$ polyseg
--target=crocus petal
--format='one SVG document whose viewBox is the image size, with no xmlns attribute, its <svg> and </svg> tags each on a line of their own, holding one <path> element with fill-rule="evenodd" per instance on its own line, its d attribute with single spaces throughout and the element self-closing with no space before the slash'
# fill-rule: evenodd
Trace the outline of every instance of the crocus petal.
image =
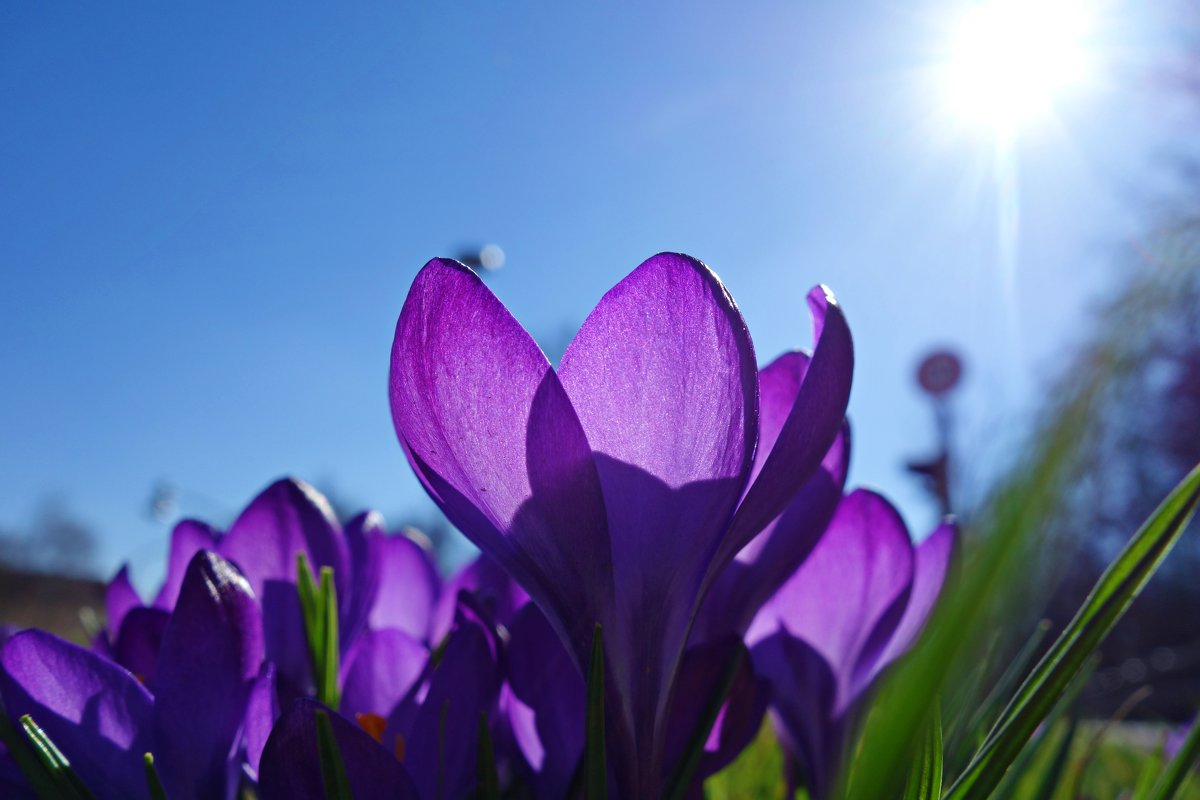
<svg viewBox="0 0 1200 800">
<path fill-rule="evenodd" d="M 260 766 L 259 792 L 263 800 L 326 800 L 321 770 L 315 713 L 321 711 L 327 713 L 354 797 L 358 800 L 418 800 L 421 796 L 396 758 L 356 725 L 314 701 L 301 699 L 292 704 L 274 727 L 264 749 Z"/>
<path fill-rule="evenodd" d="M 498 640 L 488 624 L 468 602 L 460 603 L 455 625 L 448 638 L 441 658 L 429 681 L 428 690 L 413 713 L 401 707 L 392 716 L 393 721 L 407 718 L 412 721 L 399 730 L 407 744 L 404 762 L 421 796 L 455 798 L 465 797 L 475 789 L 479 723 L 481 715 L 491 717 L 495 710 L 500 686 Z"/>
<path fill-rule="evenodd" d="M 356 515 L 344 525 L 351 577 L 350 597 L 339 597 L 340 622 L 339 627 L 342 650 L 346 651 L 367 627 L 369 611 L 374 604 L 380 585 L 378 542 L 385 533 L 385 523 L 382 515 L 372 510 Z"/>
<path fill-rule="evenodd" d="M 779 631 L 754 645 L 752 652 L 755 671 L 771 683 L 771 716 L 784 749 L 802 762 L 809 794 L 819 800 L 825 797 L 839 766 L 845 745 L 846 725 L 842 717 L 835 712 L 838 690 L 838 681 L 825 658 L 808 644 L 784 631 Z"/>
<path fill-rule="evenodd" d="M 387 629 L 368 632 L 362 635 L 347 654 L 343 670 L 342 694 L 340 711 L 352 719 L 357 713 L 371 713 L 386 718 L 419 678 L 429 658 L 429 651 L 421 641 L 401 630 Z"/>
<path fill-rule="evenodd" d="M 812 646 L 830 665 L 839 682 L 838 713 L 845 709 L 861 684 L 860 667 L 878 654 L 899 622 L 910 591 L 913 571 L 912 545 L 903 521 L 896 510 L 880 494 L 860 489 L 844 498 L 826 532 L 802 566 L 779 591 L 764 612 L 774 618 L 783 629 Z"/>
<path fill-rule="evenodd" d="M 581 662 L 586 658 L 594 625 L 612 594 L 609 547 L 602 495 L 591 450 L 564 390 L 540 349 L 478 277 L 458 263 L 435 258 L 417 275 L 399 317 L 391 359 L 390 398 L 396 432 L 424 486 L 456 527 L 507 569 L 548 613 Z"/>
<path fill-rule="evenodd" d="M 757 613 L 795 572 L 823 535 L 840 502 L 848 471 L 850 443 L 849 426 L 845 425 L 823 461 L 821 467 L 809 480 L 780 516 L 740 551 L 722 571 L 706 595 L 691 635 L 690 643 L 698 644 L 732 634 L 744 634 Z"/>
<path fill-rule="evenodd" d="M 629 728 L 658 737 L 670 682 L 700 595 L 700 584 L 722 539 L 751 465 L 757 427 L 757 382 L 754 352 L 744 321 L 719 279 L 702 263 L 681 254 L 660 254 L 643 263 L 605 295 L 585 322 L 562 359 L 559 373 L 594 450 L 606 501 L 612 541 L 619 628 L 604 631 L 618 694 L 623 694 Z M 638 759 L 639 787 L 624 787 L 627 794 L 656 794 L 658 743 L 640 740 L 626 756 Z"/>
<path fill-rule="evenodd" d="M 467 563 L 447 581 L 441 592 L 433 613 L 431 636 L 433 642 L 440 642 L 448 632 L 454 620 L 457 609 L 459 593 L 465 591 L 474 596 L 479 605 L 499 624 L 508 625 L 513 622 L 516 614 L 531 598 L 496 561 L 485 554 L 480 554 L 477 558 Z"/>
<path fill-rule="evenodd" d="M 339 598 L 348 596 L 350 580 L 344 541 L 334 514 L 325 498 L 305 483 L 291 478 L 275 482 L 256 497 L 235 521 L 219 546 L 219 553 L 239 567 L 262 606 L 267 659 L 276 664 L 280 697 L 286 701 L 310 691 L 312 681 L 302 615 L 296 589 L 297 553 L 305 552 L 314 572 L 325 566 L 333 567 L 335 587 Z"/>
<path fill-rule="evenodd" d="M 533 783 L 536 797 L 559 798 L 567 796 L 569 787 L 583 754 L 586 687 L 583 678 L 542 613 L 532 604 L 527 604 L 518 613 L 510 628 L 509 666 L 508 673 L 509 686 L 518 703 L 509 717 L 517 743 L 525 759 L 534 772 Z"/>
<path fill-rule="evenodd" d="M 809 292 L 808 302 L 814 323 L 814 350 L 792 405 L 770 448 L 756 468 L 752 481 L 738 508 L 720 563 L 738 551 L 781 512 L 817 468 L 833 443 L 843 422 L 850 393 L 854 356 L 849 329 L 841 309 L 830 290 L 820 285 Z M 777 419 L 780 409 L 768 398 L 771 404 L 770 419 Z"/>
<path fill-rule="evenodd" d="M 114 638 L 117 634 L 125 616 L 131 609 L 142 606 L 142 601 L 133 586 L 129 578 L 128 565 L 123 565 L 106 587 L 105 604 L 107 627 Z"/>
<path fill-rule="evenodd" d="M 337 520 L 327 500 L 309 484 L 288 477 L 274 483 L 257 496 L 235 521 L 219 547 L 220 554 L 235 564 L 245 577 L 255 595 L 261 597 L 265 582 L 272 579 L 295 584 L 298 553 L 304 552 L 315 572 L 325 566 L 332 566 L 339 598 L 347 595 L 349 579 L 345 546 Z"/>
<path fill-rule="evenodd" d="M 720 640 L 690 648 L 685 655 L 673 687 L 665 762 L 674 769 L 684 755 L 713 700 L 722 689 L 722 683 L 733 660 L 738 658 L 739 662 L 720 712 L 707 738 L 696 778 L 700 782 L 730 763 L 755 736 L 760 726 L 766 705 L 767 693 L 756 678 L 750 656 L 740 638 L 731 636 Z"/>
<path fill-rule="evenodd" d="M 420 543 L 402 534 L 389 536 L 380 536 L 377 541 L 376 561 L 379 572 L 379 587 L 369 612 L 369 626 L 374 629 L 398 629 L 421 641 L 428 641 L 433 613 L 440 587 L 440 580 L 429 551 Z"/>
<path fill-rule="evenodd" d="M 251 687 L 246 709 L 243 736 L 246 760 L 254 778 L 258 774 L 262 753 L 271 730 L 279 716 L 279 708 L 276 694 L 274 665 L 266 661 L 260 669 L 260 673 Z"/>
<path fill-rule="evenodd" d="M 259 675 L 264 651 L 260 610 L 245 578 L 228 562 L 210 551 L 201 551 L 190 562 L 160 650 L 155 707 L 156 761 L 167 794 L 176 799 L 231 797 L 237 772 L 233 759 L 238 755 L 237 737 L 243 723 L 251 688 Z"/>
<path fill-rule="evenodd" d="M 957 539 L 957 528 L 954 523 L 948 522 L 939 526 L 916 548 L 912 589 L 902 618 L 880 658 L 877 670 L 885 667 L 903 654 L 910 647 L 921 631 L 942 589 Z"/>
<path fill-rule="evenodd" d="M 65 754 L 85 784 L 91 787 L 99 800 L 148 797 L 143 762 L 144 753 L 153 751 L 152 715 L 153 699 L 142 685 L 124 669 L 94 653 L 39 630 L 29 630 L 13 636 L 0 653 L 0 696 L 12 721 L 28 713 Z"/>
<path fill-rule="evenodd" d="M 130 610 L 123 620 L 112 650 L 112 658 L 148 686 L 153 686 L 162 639 L 170 616 L 164 609 L 139 607 Z"/>
<path fill-rule="evenodd" d="M 216 550 L 219 537 L 218 532 L 203 522 L 186 519 L 179 522 L 172 531 L 165 579 L 153 603 L 154 607 L 169 610 L 174 607 L 188 566 L 195 554 L 202 550 Z"/>
</svg>

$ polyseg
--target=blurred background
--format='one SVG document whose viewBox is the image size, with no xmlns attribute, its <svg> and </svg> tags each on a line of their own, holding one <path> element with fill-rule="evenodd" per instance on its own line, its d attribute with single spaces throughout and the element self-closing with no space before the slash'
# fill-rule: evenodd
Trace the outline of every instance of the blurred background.
<svg viewBox="0 0 1200 800">
<path fill-rule="evenodd" d="M 433 255 L 470 261 L 555 361 L 599 296 L 645 258 L 661 250 L 682 250 L 711 264 L 740 303 L 762 362 L 812 340 L 804 292 L 826 282 L 845 306 L 856 340 L 853 483 L 881 487 L 921 536 L 947 506 L 967 519 L 983 512 L 1089 372 L 1104 371 L 1104 388 L 1075 457 L 1079 474 L 1036 555 L 1026 615 L 1063 622 L 1119 544 L 1200 455 L 1200 153 L 1194 144 L 1200 108 L 1200 14 L 1192 3 L 1097 0 L 859 2 L 663 3 L 659 4 L 417 3 L 74 6 L 11 2 L 0 5 L 0 271 L 0 620 L 70 629 L 123 561 L 144 591 L 159 582 L 170 527 L 184 515 L 224 525 L 269 481 L 288 473 L 315 483 L 343 514 L 370 506 L 430 534 L 447 569 L 470 553 L 423 495 L 394 439 L 385 389 L 393 325 L 415 272 Z M 1145 684 L 1155 689 L 1138 714 L 1180 720 L 1199 699 L 1200 613 L 1200 544 L 1194 530 L 1112 641 L 1084 698 L 1102 714 Z M 952 353 L 960 378 L 921 390 L 915 371 L 932 351 Z"/>
</svg>

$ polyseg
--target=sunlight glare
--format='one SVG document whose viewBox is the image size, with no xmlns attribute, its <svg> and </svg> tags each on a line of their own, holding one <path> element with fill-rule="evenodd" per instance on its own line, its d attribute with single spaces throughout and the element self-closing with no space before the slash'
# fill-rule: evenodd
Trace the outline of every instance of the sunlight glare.
<svg viewBox="0 0 1200 800">
<path fill-rule="evenodd" d="M 1033 115 L 1048 108 L 1063 89 L 1081 80 L 1086 68 L 1085 38 L 1088 32 L 1088 19 L 1081 0 L 985 0 L 964 18 L 954 37 L 948 68 L 950 99 L 955 116 L 967 121 L 989 125 L 999 133 L 1011 133 Z"/>
</svg>

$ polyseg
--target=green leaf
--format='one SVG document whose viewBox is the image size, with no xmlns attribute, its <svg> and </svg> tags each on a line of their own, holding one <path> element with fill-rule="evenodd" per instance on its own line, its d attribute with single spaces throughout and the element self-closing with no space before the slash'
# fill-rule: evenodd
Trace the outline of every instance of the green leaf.
<svg viewBox="0 0 1200 800">
<path fill-rule="evenodd" d="M 150 753 L 144 753 L 144 762 L 147 784 L 152 800 L 168 800 L 167 795 L 159 777 L 154 761 L 154 756 Z"/>
<path fill-rule="evenodd" d="M 1043 718 L 1047 715 L 1076 673 L 1124 613 L 1166 556 L 1192 517 L 1200 500 L 1200 467 L 1197 467 L 1177 486 L 1134 536 L 1097 582 L 1077 614 L 1018 690 L 984 743 L 947 795 L 948 800 L 972 800 L 989 796 Z"/>
<path fill-rule="evenodd" d="M 29 714 L 20 717 L 20 723 L 36 755 L 53 782 L 55 792 L 52 796 L 66 800 L 91 800 L 92 794 L 71 766 L 69 761 L 45 733 L 33 720 Z"/>
<path fill-rule="evenodd" d="M 337 600 L 332 567 L 321 567 L 319 582 L 314 579 L 310 564 L 304 552 L 300 550 L 297 554 L 297 588 L 306 635 L 310 664 L 313 674 L 316 698 L 323 704 L 335 710 L 339 707 L 340 701 L 339 679 L 340 659 Z"/>
<path fill-rule="evenodd" d="M 1170 762 L 1149 795 L 1150 800 L 1169 800 L 1175 797 L 1186 782 L 1193 768 L 1200 756 L 1200 718 L 1192 726 L 1180 750 Z"/>
<path fill-rule="evenodd" d="M 334 735 L 328 712 L 321 710 L 315 712 L 321 776 L 327 800 L 354 800 L 342 757 Z"/>
<path fill-rule="evenodd" d="M 1130 800 L 1149 800 L 1151 794 L 1164 763 L 1164 752 L 1165 738 L 1160 738 L 1158 744 L 1152 753 L 1144 760 L 1135 785 L 1132 791 Z"/>
<path fill-rule="evenodd" d="M 56 800 L 59 795 L 57 784 L 54 778 L 47 770 L 36 754 L 32 751 L 27 739 L 18 734 L 6 715 L 0 712 L 0 740 L 37 795 L 44 800 Z"/>
<path fill-rule="evenodd" d="M 477 766 L 479 784 L 478 797 L 482 800 L 500 800 L 499 780 L 487 712 L 480 714 Z"/>
<path fill-rule="evenodd" d="M 708 701 L 702 712 L 699 723 L 689 739 L 680 762 L 673 772 L 668 784 L 669 788 L 666 797 L 670 800 L 682 800 L 687 795 L 704 751 L 705 744 L 733 685 L 735 679 L 746 658 L 746 650 L 740 646 L 725 668 L 718 685 L 718 690 Z"/>
<path fill-rule="evenodd" d="M 584 796 L 586 800 L 607 800 L 607 772 L 605 730 L 605 665 L 601 624 L 596 623 L 594 633 L 591 660 L 587 676 L 587 699 L 585 731 L 585 746 L 583 762 L 583 780 Z"/>
<path fill-rule="evenodd" d="M 917 760 L 909 774 L 909 779 L 905 794 L 905 800 L 937 800 L 941 797 L 943 773 L 943 752 L 942 729 L 940 709 L 936 701 L 929 722 L 925 727 L 925 732 L 920 745 Z"/>
</svg>

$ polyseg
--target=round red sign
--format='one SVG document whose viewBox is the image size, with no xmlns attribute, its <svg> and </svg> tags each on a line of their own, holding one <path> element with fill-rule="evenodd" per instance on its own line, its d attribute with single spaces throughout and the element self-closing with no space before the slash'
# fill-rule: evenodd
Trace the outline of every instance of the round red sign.
<svg viewBox="0 0 1200 800">
<path fill-rule="evenodd" d="M 929 355 L 920 363 L 917 375 L 920 386 L 928 393 L 936 396 L 946 394 L 956 386 L 961 377 L 962 365 L 960 358 L 954 353 L 949 351 L 937 351 Z"/>
</svg>

